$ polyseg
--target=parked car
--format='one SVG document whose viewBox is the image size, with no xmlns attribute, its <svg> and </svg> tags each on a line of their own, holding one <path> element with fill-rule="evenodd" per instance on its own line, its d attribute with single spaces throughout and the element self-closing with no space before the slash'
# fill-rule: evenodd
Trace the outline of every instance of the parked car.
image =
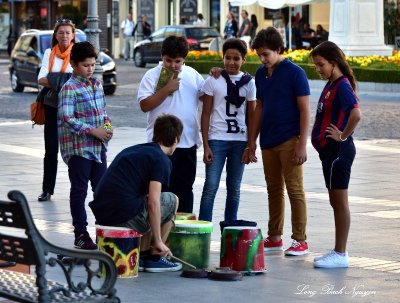
<svg viewBox="0 0 400 303">
<path fill-rule="evenodd" d="M 26 86 L 29 87 L 39 88 L 37 78 L 40 69 L 43 56 L 46 49 L 50 48 L 53 31 L 51 30 L 42 30 L 30 29 L 21 35 L 17 41 L 11 53 L 10 60 L 9 71 L 10 75 L 11 87 L 14 92 L 22 92 Z M 114 60 L 104 52 L 100 50 L 100 63 L 103 69 L 103 85 L 105 94 L 109 95 L 114 93 L 117 87 L 116 76 L 116 66 Z M 81 30 L 77 29 L 75 35 L 75 40 L 79 42 L 87 40 L 86 34 Z"/>
<path fill-rule="evenodd" d="M 137 43 L 134 47 L 134 62 L 136 67 L 145 67 L 146 63 L 158 63 L 161 58 L 160 49 L 161 51 L 161 46 L 165 38 L 172 35 L 181 36 L 185 37 L 189 44 L 190 50 L 208 50 L 211 42 L 217 38 L 220 42 L 221 37 L 218 31 L 212 27 L 207 27 L 191 25 L 176 25 L 174 26 L 165 26 L 160 28 L 151 34 L 150 37 Z"/>
</svg>

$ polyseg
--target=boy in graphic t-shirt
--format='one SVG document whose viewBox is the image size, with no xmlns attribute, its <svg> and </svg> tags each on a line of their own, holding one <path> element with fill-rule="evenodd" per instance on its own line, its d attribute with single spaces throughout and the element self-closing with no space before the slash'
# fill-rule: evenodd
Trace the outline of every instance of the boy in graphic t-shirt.
<svg viewBox="0 0 400 303">
<path fill-rule="evenodd" d="M 201 120 L 201 127 L 203 139 L 204 152 L 203 161 L 206 165 L 206 177 L 201 198 L 199 220 L 212 221 L 212 214 L 215 196 L 218 189 L 222 171 L 226 161 L 226 183 L 227 193 L 224 220 L 236 220 L 240 197 L 240 187 L 247 155 L 246 147 L 248 134 L 246 122 L 246 111 L 251 122 L 256 100 L 256 89 L 254 80 L 251 76 L 240 71 L 240 67 L 244 64 L 247 52 L 247 45 L 239 38 L 230 38 L 223 44 L 223 57 L 225 69 L 221 71 L 221 76 L 217 78 L 210 77 L 206 80 L 202 89 L 204 93 L 202 97 L 203 105 Z"/>
</svg>

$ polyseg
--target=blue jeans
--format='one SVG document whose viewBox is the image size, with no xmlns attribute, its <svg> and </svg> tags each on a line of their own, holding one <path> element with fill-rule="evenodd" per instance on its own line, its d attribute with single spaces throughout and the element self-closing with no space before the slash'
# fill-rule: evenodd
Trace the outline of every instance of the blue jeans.
<svg viewBox="0 0 400 303">
<path fill-rule="evenodd" d="M 246 147 L 247 143 L 246 141 L 235 141 L 209 140 L 209 145 L 214 157 L 213 161 L 210 165 L 206 165 L 206 177 L 201 198 L 199 220 L 212 221 L 212 214 L 215 196 L 217 192 L 223 168 L 226 160 L 226 185 L 227 193 L 224 217 L 225 220 L 236 220 L 240 197 L 240 187 L 244 169 L 244 165 L 241 161 L 242 155 Z"/>
<path fill-rule="evenodd" d="M 87 216 L 85 208 L 85 203 L 88 187 L 89 180 L 90 181 L 93 193 L 94 192 L 100 180 L 104 174 L 107 168 L 107 163 L 106 152 L 103 146 L 101 153 L 101 163 L 78 156 L 72 156 L 68 162 L 68 172 L 71 185 L 70 194 L 70 207 L 74 229 L 75 238 L 84 233 L 87 229 Z"/>
</svg>

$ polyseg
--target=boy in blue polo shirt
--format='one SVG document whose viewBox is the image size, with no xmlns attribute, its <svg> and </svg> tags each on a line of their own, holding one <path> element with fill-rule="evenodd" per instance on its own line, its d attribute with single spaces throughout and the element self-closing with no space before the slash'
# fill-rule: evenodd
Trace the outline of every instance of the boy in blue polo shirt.
<svg viewBox="0 0 400 303">
<path fill-rule="evenodd" d="M 286 255 L 303 255 L 308 253 L 308 246 L 306 239 L 307 208 L 303 184 L 303 164 L 307 159 L 306 147 L 310 113 L 309 98 L 310 92 L 306 74 L 302 69 L 287 59 L 283 58 L 284 44 L 281 36 L 275 28 L 269 27 L 258 32 L 252 43 L 252 49 L 255 49 L 263 65 L 257 70 L 255 78 L 257 93 L 257 102 L 253 121 L 249 136 L 249 154 L 252 161 L 256 161 L 255 153 L 256 147 L 256 138 L 260 133 L 260 146 L 262 153 L 265 179 L 267 184 L 269 208 L 268 236 L 264 242 L 264 251 L 284 250 L 282 240 L 285 208 L 284 191 L 286 187 L 291 205 L 292 217 L 292 245 L 284 251 Z"/>
</svg>

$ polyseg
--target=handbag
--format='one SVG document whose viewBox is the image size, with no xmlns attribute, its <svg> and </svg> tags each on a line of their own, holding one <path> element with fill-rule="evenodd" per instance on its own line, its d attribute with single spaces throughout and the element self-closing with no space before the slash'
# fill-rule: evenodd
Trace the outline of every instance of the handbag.
<svg viewBox="0 0 400 303">
<path fill-rule="evenodd" d="M 45 123 L 45 115 L 44 106 L 43 102 L 38 101 L 34 101 L 36 102 L 31 103 L 30 108 L 31 120 L 33 125 L 44 125 Z"/>
</svg>

